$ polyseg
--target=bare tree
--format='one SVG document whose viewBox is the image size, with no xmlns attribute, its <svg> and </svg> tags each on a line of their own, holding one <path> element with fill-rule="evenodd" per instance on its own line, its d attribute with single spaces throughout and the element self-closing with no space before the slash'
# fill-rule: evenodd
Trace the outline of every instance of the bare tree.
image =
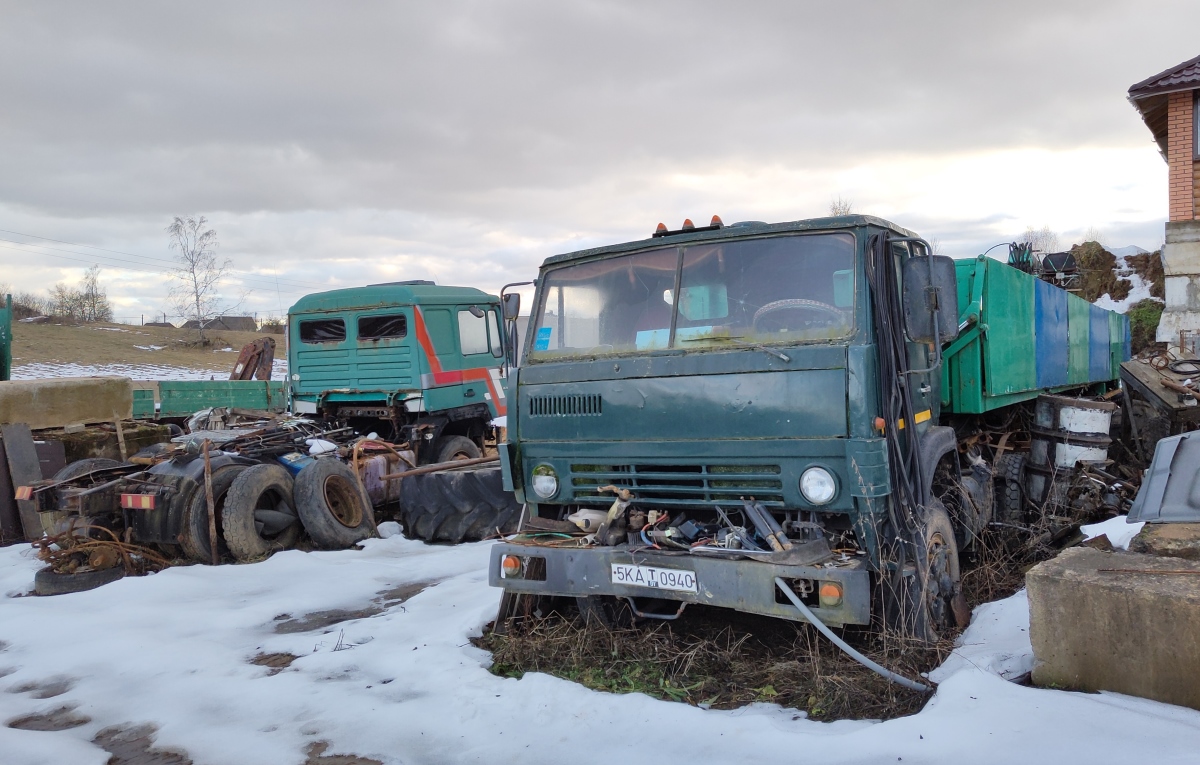
<svg viewBox="0 0 1200 765">
<path fill-rule="evenodd" d="M 107 322 L 112 320 L 113 314 L 111 306 L 108 300 L 105 288 L 99 284 L 99 277 L 100 269 L 98 265 L 94 265 L 84 273 L 79 292 L 79 300 L 82 320 L 86 322 Z"/>
<path fill-rule="evenodd" d="M 204 341 L 204 330 L 207 324 L 233 308 L 225 304 L 220 292 L 220 284 L 232 266 L 232 260 L 218 258 L 214 252 L 218 245 L 215 229 L 207 229 L 208 221 L 204 216 L 183 218 L 175 217 L 172 224 L 166 228 L 170 241 L 169 248 L 175 250 L 178 264 L 172 275 L 176 282 L 169 294 L 177 313 L 186 320 L 195 320 L 199 328 L 200 340 Z"/>
<path fill-rule="evenodd" d="M 1030 243 L 1034 252 L 1045 254 L 1059 251 L 1059 237 L 1048 225 L 1039 229 L 1027 228 L 1017 241 Z"/>
<path fill-rule="evenodd" d="M 829 212 L 831 216 L 843 216 L 853 214 L 853 201 L 844 199 L 839 195 L 836 199 L 832 200 L 829 205 Z"/>
</svg>

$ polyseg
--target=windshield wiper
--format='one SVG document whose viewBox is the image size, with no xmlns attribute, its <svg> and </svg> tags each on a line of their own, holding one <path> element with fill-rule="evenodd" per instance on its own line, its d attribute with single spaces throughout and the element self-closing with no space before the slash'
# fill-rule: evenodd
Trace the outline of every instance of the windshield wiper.
<svg viewBox="0 0 1200 765">
<path fill-rule="evenodd" d="M 783 361 L 788 362 L 791 360 L 789 356 L 775 349 L 770 348 L 758 343 L 746 341 L 742 340 L 738 337 L 720 335 L 713 336 L 690 338 L 681 338 L 683 342 L 696 342 L 713 340 L 730 342 L 740 346 L 756 349 L 775 357 Z"/>
</svg>

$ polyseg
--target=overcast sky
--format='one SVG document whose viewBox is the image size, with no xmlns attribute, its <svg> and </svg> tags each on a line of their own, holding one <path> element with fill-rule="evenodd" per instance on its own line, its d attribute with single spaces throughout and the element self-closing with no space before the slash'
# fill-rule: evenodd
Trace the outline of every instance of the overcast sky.
<svg viewBox="0 0 1200 765">
<path fill-rule="evenodd" d="M 938 241 L 944 254 L 969 257 L 1030 227 L 1053 227 L 1065 247 L 1093 228 L 1109 246 L 1160 246 L 1167 209 L 1166 166 L 1125 94 L 1130 84 L 1200 54 L 1200 3 L 1139 1 L 871 2 L 442 2 L 0 3 L 0 282 L 30 291 L 77 280 L 83 267 L 98 263 L 118 316 L 134 319 L 166 309 L 167 227 L 174 215 L 206 215 L 238 272 L 225 289 L 233 297 L 248 289 L 246 310 L 279 314 L 306 291 L 418 277 L 498 291 L 503 283 L 531 279 L 544 257 L 580 248 L 647 237 L 660 220 L 675 229 L 684 218 L 781 221 L 824 215 L 837 196 Z"/>
</svg>

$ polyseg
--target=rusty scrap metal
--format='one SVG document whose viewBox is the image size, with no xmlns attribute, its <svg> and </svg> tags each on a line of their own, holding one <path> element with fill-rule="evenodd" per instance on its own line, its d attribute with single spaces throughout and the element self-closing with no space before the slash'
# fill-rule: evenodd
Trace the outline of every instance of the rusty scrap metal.
<svg viewBox="0 0 1200 765">
<path fill-rule="evenodd" d="M 458 468 L 481 465 L 500 461 L 498 456 L 494 456 L 444 462 L 420 467 L 408 471 L 383 475 L 379 478 L 386 481 Z"/>
<path fill-rule="evenodd" d="M 46 563 L 57 573 L 70 574 L 87 567 L 97 570 L 123 565 L 127 574 L 135 575 L 151 571 L 156 571 L 171 566 L 170 561 L 151 549 L 121 540 L 117 534 L 107 527 L 73 522 L 66 532 L 56 535 L 43 537 L 32 544 L 39 559 Z M 103 532 L 109 539 L 97 539 L 90 536 L 94 532 Z"/>
</svg>

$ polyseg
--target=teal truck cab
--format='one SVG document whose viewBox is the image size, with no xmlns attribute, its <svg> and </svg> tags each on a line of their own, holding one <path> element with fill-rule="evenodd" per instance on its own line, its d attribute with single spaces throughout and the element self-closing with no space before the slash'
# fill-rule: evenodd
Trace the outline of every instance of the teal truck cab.
<svg viewBox="0 0 1200 765">
<path fill-rule="evenodd" d="M 292 411 L 346 420 L 364 432 L 376 429 L 383 437 L 410 443 L 423 463 L 479 457 L 490 422 L 506 414 L 504 375 L 505 339 L 499 299 L 474 288 L 439 286 L 427 281 L 409 281 L 330 291 L 305 296 L 288 311 L 288 358 Z"/>
<path fill-rule="evenodd" d="M 1101 392 L 1114 383 L 1121 354 L 1128 355 L 1128 327 L 1056 288 L 997 261 L 940 258 L 914 233 L 875 217 L 849 216 L 775 224 L 752 222 L 657 231 L 651 239 L 550 257 L 541 268 L 521 367 L 509 377 L 508 441 L 500 453 L 506 483 L 527 506 L 526 531 L 492 548 L 488 580 L 505 591 L 500 617 L 510 616 L 521 595 L 576 597 L 584 614 L 604 620 L 623 614 L 670 620 L 693 602 L 800 621 L 799 600 L 814 618 L 832 625 L 863 625 L 877 615 L 925 639 L 935 639 L 968 617 L 959 582 L 959 553 L 993 516 L 992 452 L 980 436 L 983 419 L 1006 407 L 1027 405 L 1044 391 Z M 592 534 L 562 534 L 564 519 Z"/>
</svg>

